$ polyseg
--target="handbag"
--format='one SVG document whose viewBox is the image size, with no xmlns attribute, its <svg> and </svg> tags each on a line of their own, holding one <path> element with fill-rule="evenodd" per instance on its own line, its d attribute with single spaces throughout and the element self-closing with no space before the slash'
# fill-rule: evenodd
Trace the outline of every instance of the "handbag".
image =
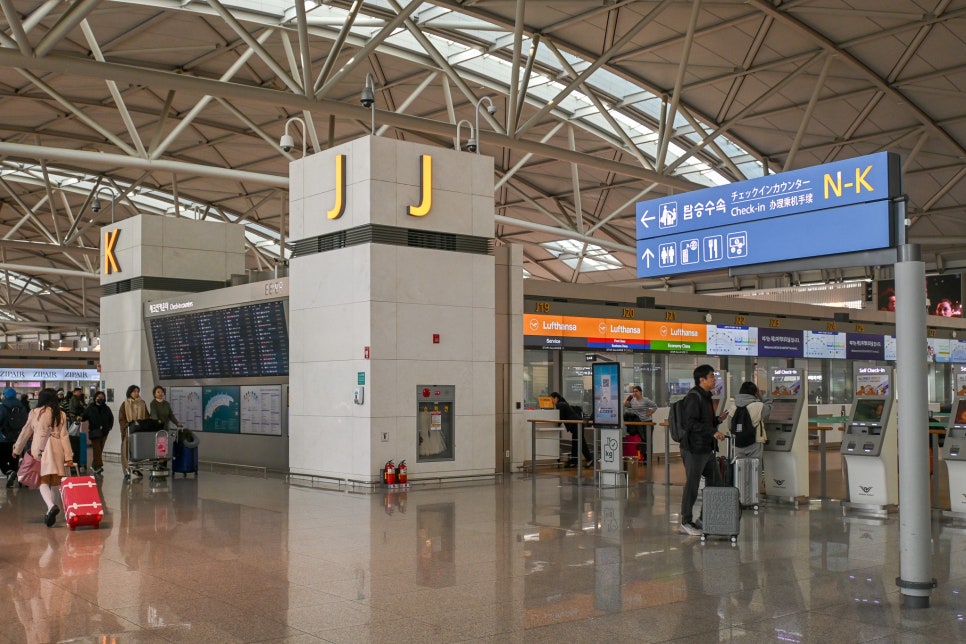
<svg viewBox="0 0 966 644">
<path fill-rule="evenodd" d="M 82 425 L 81 421 L 74 421 L 69 425 L 68 432 L 69 437 L 77 437 L 81 433 Z"/>
<path fill-rule="evenodd" d="M 17 474 L 19 483 L 29 488 L 34 489 L 39 488 L 41 476 L 41 460 L 34 458 L 29 450 L 24 452 Z M 51 435 L 48 434 L 41 449 L 41 456 Z"/>
</svg>

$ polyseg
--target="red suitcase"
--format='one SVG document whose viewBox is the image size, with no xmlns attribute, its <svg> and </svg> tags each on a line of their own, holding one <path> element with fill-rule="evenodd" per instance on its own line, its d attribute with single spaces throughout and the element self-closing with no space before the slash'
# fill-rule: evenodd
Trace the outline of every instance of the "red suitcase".
<svg viewBox="0 0 966 644">
<path fill-rule="evenodd" d="M 92 525 L 97 529 L 103 517 L 103 505 L 94 476 L 69 476 L 62 479 L 61 484 L 61 493 L 65 518 L 70 530 L 74 530 L 78 526 Z"/>
</svg>

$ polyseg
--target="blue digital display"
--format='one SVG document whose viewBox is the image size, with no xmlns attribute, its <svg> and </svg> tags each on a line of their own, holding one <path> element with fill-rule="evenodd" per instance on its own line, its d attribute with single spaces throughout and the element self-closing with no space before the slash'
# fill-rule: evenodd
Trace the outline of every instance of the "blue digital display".
<svg viewBox="0 0 966 644">
<path fill-rule="evenodd" d="M 738 266 L 886 248 L 891 246 L 890 201 L 886 200 L 775 218 L 733 222 L 729 225 L 700 231 L 695 231 L 637 241 L 638 277 L 658 277 L 676 274 L 724 269 Z"/>
<path fill-rule="evenodd" d="M 620 427 L 622 418 L 620 374 L 620 364 L 616 362 L 608 363 L 596 363 L 592 364 L 593 410 L 593 421 L 596 426 Z"/>
<path fill-rule="evenodd" d="M 641 202 L 636 205 L 636 239 L 640 240 L 717 227 L 743 224 L 747 222 L 822 210 L 887 199 L 898 195 L 900 191 L 898 176 L 899 159 L 894 153 L 883 152 L 875 154 L 749 180 Z"/>
</svg>

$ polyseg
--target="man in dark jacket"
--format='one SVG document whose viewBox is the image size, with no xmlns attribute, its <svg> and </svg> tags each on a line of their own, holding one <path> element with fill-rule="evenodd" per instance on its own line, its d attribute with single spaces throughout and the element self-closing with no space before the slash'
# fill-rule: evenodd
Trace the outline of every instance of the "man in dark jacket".
<svg viewBox="0 0 966 644">
<path fill-rule="evenodd" d="M 561 420 L 583 420 L 582 415 L 577 412 L 558 392 L 552 392 L 550 396 L 556 409 L 559 411 L 559 416 Z M 572 435 L 571 448 L 571 454 L 568 463 L 568 467 L 576 467 L 578 456 L 578 425 L 575 423 L 565 423 L 565 428 Z M 585 443 L 581 447 L 584 458 L 588 465 L 588 467 L 592 465 L 593 461 L 590 450 Z"/>
<path fill-rule="evenodd" d="M 20 419 L 20 429 L 26 419 L 29 410 L 23 408 L 15 390 L 7 387 L 3 392 L 3 397 L 0 403 L 0 449 L 0 468 L 7 477 L 8 487 L 12 487 L 16 480 L 17 460 L 12 457 L 12 446 L 19 436 L 19 428 L 14 428 L 12 424 L 7 422 L 14 410 L 22 415 Z"/>
<path fill-rule="evenodd" d="M 702 365 L 694 369 L 693 376 L 695 385 L 686 395 L 683 405 L 683 421 L 687 432 L 680 444 L 680 450 L 686 474 L 686 481 L 682 497 L 680 533 L 690 535 L 701 535 L 700 522 L 693 521 L 693 507 L 696 501 L 701 476 L 705 476 L 706 484 L 711 484 L 715 464 L 714 451 L 717 440 L 722 440 L 725 436 L 716 429 L 720 421 L 726 414 L 719 417 L 715 415 L 711 392 L 716 383 L 714 368 L 709 365 Z"/>
<path fill-rule="evenodd" d="M 97 391 L 94 396 L 93 402 L 82 414 L 80 419 L 88 421 L 89 425 L 88 436 L 93 449 L 92 466 L 95 475 L 103 476 L 103 466 L 102 455 L 107 436 L 114 423 L 114 418 L 112 410 L 106 403 L 106 394 L 102 391 Z"/>
</svg>

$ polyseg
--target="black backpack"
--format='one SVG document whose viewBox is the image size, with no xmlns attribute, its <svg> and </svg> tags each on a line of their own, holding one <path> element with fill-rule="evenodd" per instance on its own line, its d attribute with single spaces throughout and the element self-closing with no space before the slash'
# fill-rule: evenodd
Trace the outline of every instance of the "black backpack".
<svg viewBox="0 0 966 644">
<path fill-rule="evenodd" d="M 684 402 L 690 393 L 670 405 L 668 419 L 669 431 L 671 439 L 679 443 L 687 436 L 687 429 L 684 423 Z"/>
<path fill-rule="evenodd" d="M 21 403 L 7 408 L 2 425 L 2 431 L 4 439 L 9 442 L 15 442 L 27 421 L 29 413 Z"/>
<path fill-rule="evenodd" d="M 731 433 L 734 438 L 734 443 L 736 447 L 747 447 L 755 443 L 757 436 L 757 429 L 746 406 L 737 406 L 731 420 Z"/>
</svg>

